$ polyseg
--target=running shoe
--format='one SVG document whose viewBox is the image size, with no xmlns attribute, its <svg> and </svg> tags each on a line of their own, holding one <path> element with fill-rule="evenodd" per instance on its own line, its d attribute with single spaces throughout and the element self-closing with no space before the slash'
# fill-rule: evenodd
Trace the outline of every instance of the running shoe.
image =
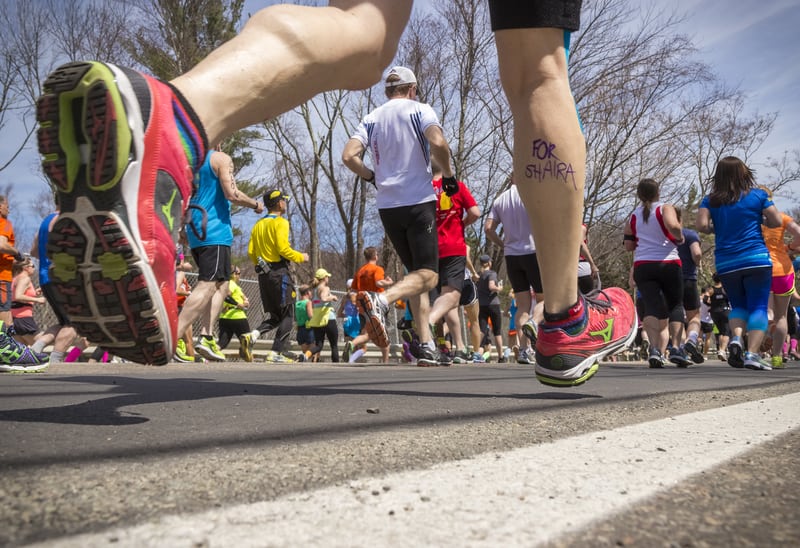
<svg viewBox="0 0 800 548">
<path fill-rule="evenodd" d="M 759 354 L 748 351 L 744 353 L 744 367 L 753 370 L 759 370 L 770 371 L 773 369 L 771 364 L 761 358 Z"/>
<path fill-rule="evenodd" d="M 772 356 L 771 359 L 771 365 L 773 369 L 784 368 L 785 368 L 785 361 L 783 357 L 781 356 Z"/>
<path fill-rule="evenodd" d="M 648 363 L 650 368 L 663 368 L 665 363 L 662 354 L 659 350 L 655 348 L 651 348 L 649 352 L 648 359 Z"/>
<path fill-rule="evenodd" d="M 48 367 L 49 363 L 49 356 L 46 354 L 36 354 L 30 348 L 14 339 L 2 330 L 2 322 L 0 322 L 0 372 L 6 372 L 27 373 L 40 371 Z"/>
<path fill-rule="evenodd" d="M 680 368 L 686 368 L 690 366 L 693 362 L 687 356 L 685 351 L 681 349 L 672 347 L 673 348 L 669 355 L 669 361 L 675 365 Z"/>
<path fill-rule="evenodd" d="M 699 364 L 703 363 L 705 359 L 696 342 L 692 339 L 688 338 L 684 344 L 683 349 L 691 358 L 691 359 L 695 364 Z"/>
<path fill-rule="evenodd" d="M 195 346 L 195 351 L 210 361 L 226 361 L 226 356 L 221 351 L 217 343 L 213 338 L 201 336 Z"/>
<path fill-rule="evenodd" d="M 273 351 L 269 351 L 265 357 L 264 362 L 269 363 L 293 363 L 294 360 L 280 353 Z"/>
<path fill-rule="evenodd" d="M 186 352 L 186 344 L 183 338 L 177 340 L 175 353 L 174 357 L 177 362 L 186 363 L 193 363 L 196 361 L 194 357 L 190 355 Z"/>
<path fill-rule="evenodd" d="M 724 351 L 722 350 L 718 350 L 717 353 L 717 359 L 719 359 L 721 361 L 725 362 L 727 361 L 727 357 Z"/>
<path fill-rule="evenodd" d="M 366 331 L 373 343 L 382 348 L 389 345 L 389 339 L 385 327 L 385 315 L 388 309 L 388 304 L 381 302 L 381 298 L 378 293 L 363 291 L 359 291 L 357 295 L 357 303 L 360 313 L 362 313 L 366 319 Z"/>
<path fill-rule="evenodd" d="M 461 350 L 456 350 L 453 357 L 453 363 L 459 364 L 472 363 L 472 355 L 466 348 Z"/>
<path fill-rule="evenodd" d="M 727 349 L 727 362 L 731 367 L 738 368 L 742 368 L 745 366 L 743 356 L 744 352 L 739 337 L 733 337 L 729 343 Z"/>
<path fill-rule="evenodd" d="M 38 147 L 44 171 L 58 197 L 61 212 L 50 234 L 46 251 L 52 263 L 50 275 L 55 297 L 79 333 L 117 355 L 135 362 L 164 365 L 174 356 L 178 314 L 175 290 L 175 256 L 181 220 L 192 191 L 192 171 L 202 163 L 207 148 L 201 125 L 178 92 L 168 84 L 129 69 L 97 62 L 73 62 L 57 68 L 46 80 L 36 106 Z"/>
<path fill-rule="evenodd" d="M 521 350 L 517 359 L 517 363 L 521 364 L 530 365 L 535 365 L 535 353 L 533 348 L 526 348 Z"/>
<path fill-rule="evenodd" d="M 522 329 L 525 336 L 530 340 L 532 345 L 535 346 L 537 341 L 538 333 L 538 327 L 532 317 L 527 322 L 523 324 Z"/>
<path fill-rule="evenodd" d="M 443 366 L 449 366 L 452 362 L 451 358 L 446 354 L 442 352 L 437 348 L 431 348 L 426 344 L 422 344 L 419 348 L 417 356 L 417 365 L 420 367 Z"/>
<path fill-rule="evenodd" d="M 246 333 L 241 336 L 239 340 L 240 346 L 239 351 L 239 355 L 244 361 L 249 362 L 253 361 L 252 347 L 253 348 L 252 340 L 250 338 L 250 334 Z"/>
<path fill-rule="evenodd" d="M 486 359 L 485 359 L 483 354 L 474 351 L 472 361 L 474 363 L 486 363 Z"/>
<path fill-rule="evenodd" d="M 629 346 L 635 338 L 637 329 L 637 319 L 634 304 L 630 295 L 622 289 L 613 287 L 581 296 L 585 315 L 582 319 L 568 323 L 554 324 L 542 323 L 539 327 L 536 348 L 536 374 L 539 381 L 544 384 L 556 387 L 568 387 L 583 384 L 596 373 L 601 359 Z"/>
<path fill-rule="evenodd" d="M 354 349 L 352 341 L 347 341 L 344 348 L 342 357 L 342 361 L 345 362 L 349 363 L 350 361 L 350 357 Z"/>
</svg>

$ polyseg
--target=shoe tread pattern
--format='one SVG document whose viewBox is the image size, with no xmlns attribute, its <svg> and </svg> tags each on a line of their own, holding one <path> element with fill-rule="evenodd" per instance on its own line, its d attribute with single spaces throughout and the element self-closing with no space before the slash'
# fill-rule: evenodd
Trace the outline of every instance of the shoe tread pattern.
<svg viewBox="0 0 800 548">
<path fill-rule="evenodd" d="M 37 102 L 37 119 L 40 124 L 37 139 L 45 173 L 59 196 L 61 212 L 48 239 L 47 253 L 51 260 L 51 280 L 57 293 L 56 297 L 79 333 L 125 360 L 160 365 L 168 363 L 173 352 L 165 346 L 167 326 L 160 325 L 157 312 L 160 295 L 148 288 L 145 272 L 149 267 L 143 252 L 132 245 L 126 211 L 119 182 L 131 151 L 130 135 L 125 133 L 127 119 L 118 90 L 109 88 L 105 79 L 112 77 L 107 67 L 99 63 L 78 62 L 66 64 L 54 71 L 44 83 L 44 92 Z M 80 151 L 82 146 L 89 146 L 85 162 Z M 63 134 L 63 127 L 73 127 L 74 135 Z"/>
</svg>

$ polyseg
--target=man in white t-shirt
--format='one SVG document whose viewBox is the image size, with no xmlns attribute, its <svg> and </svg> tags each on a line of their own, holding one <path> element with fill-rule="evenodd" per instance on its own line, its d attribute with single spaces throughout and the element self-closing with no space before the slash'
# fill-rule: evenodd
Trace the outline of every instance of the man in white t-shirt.
<svg viewBox="0 0 800 548">
<path fill-rule="evenodd" d="M 417 101 L 417 82 L 414 73 L 406 67 L 391 68 L 385 80 L 385 90 L 388 101 L 365 116 L 345 146 L 342 157 L 346 166 L 363 179 L 374 183 L 377 189 L 377 205 L 384 228 L 408 273 L 405 277 L 382 294 L 359 292 L 358 302 L 367 320 L 367 331 L 378 346 L 388 342 L 384 320 L 389 302 L 409 298 L 421 345 L 417 359 L 419 365 L 449 365 L 449 358 L 435 347 L 430 329 L 428 292 L 438 284 L 438 245 L 436 225 L 436 195 L 432 186 L 431 157 L 443 168 L 443 190 L 451 195 L 459 189 L 452 170 L 450 151 L 437 115 L 429 105 Z M 361 158 L 367 149 L 371 156 L 373 169 L 368 168 Z"/>
</svg>

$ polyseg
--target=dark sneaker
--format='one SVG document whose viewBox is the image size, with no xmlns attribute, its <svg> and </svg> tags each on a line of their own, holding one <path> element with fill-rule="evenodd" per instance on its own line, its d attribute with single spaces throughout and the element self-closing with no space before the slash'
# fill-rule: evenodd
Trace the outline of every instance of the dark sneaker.
<svg viewBox="0 0 800 548">
<path fill-rule="evenodd" d="M 461 350 L 457 350 L 454 354 L 453 359 L 453 363 L 459 364 L 472 363 L 472 354 L 466 349 Z"/>
<path fill-rule="evenodd" d="M 349 363 L 350 357 L 354 349 L 352 342 L 353 341 L 347 341 L 344 348 L 343 352 L 342 361 L 348 363 Z"/>
<path fill-rule="evenodd" d="M 357 295 L 357 303 L 359 310 L 366 319 L 366 324 L 365 329 L 371 341 L 381 348 L 389 346 L 389 339 L 385 327 L 385 314 L 388 308 L 380 302 L 380 296 L 376 293 L 363 291 L 359 291 Z"/>
<path fill-rule="evenodd" d="M 239 340 L 240 346 L 239 350 L 239 354 L 242 359 L 247 362 L 253 362 L 253 355 L 252 353 L 253 345 L 252 341 L 250 337 L 250 333 L 246 333 L 241 336 Z"/>
<path fill-rule="evenodd" d="M 25 345 L 17 341 L 2 330 L 2 322 L 0 322 L 0 372 L 10 372 L 23 373 L 38 372 L 48 367 L 49 363 L 49 356 L 45 355 L 38 355 Z"/>
<path fill-rule="evenodd" d="M 596 373 L 601 359 L 625 348 L 634 340 L 637 328 L 637 321 L 635 309 L 631 296 L 621 288 L 610 288 L 579 297 L 583 300 L 585 318 L 569 324 L 550 324 L 543 322 L 539 327 L 536 348 L 536 364 L 535 369 L 538 380 L 544 384 L 556 387 L 568 387 L 583 384 Z"/>
<path fill-rule="evenodd" d="M 648 363 L 650 368 L 664 368 L 664 359 L 661 353 L 658 349 L 652 348 L 649 351 L 648 359 Z"/>
<path fill-rule="evenodd" d="M 686 353 L 690 356 L 692 361 L 696 364 L 700 364 L 704 362 L 705 359 L 702 353 L 699 349 L 697 344 L 690 337 L 684 344 L 683 348 Z"/>
<path fill-rule="evenodd" d="M 442 366 L 449 366 L 452 362 L 449 356 L 438 349 L 432 349 L 426 344 L 424 344 L 419 346 L 417 353 L 417 365 L 421 367 Z"/>
<path fill-rule="evenodd" d="M 744 352 L 744 367 L 754 370 L 760 370 L 769 371 L 773 370 L 771 364 L 762 359 L 759 354 L 750 352 Z"/>
<path fill-rule="evenodd" d="M 195 347 L 195 351 L 210 361 L 226 361 L 226 356 L 221 351 L 216 341 L 212 338 L 207 338 L 203 336 L 198 339 L 198 343 Z"/>
<path fill-rule="evenodd" d="M 50 275 L 54 296 L 80 334 L 118 356 L 136 362 L 163 365 L 174 356 L 178 314 L 175 290 L 175 255 L 181 221 L 192 192 L 192 170 L 200 165 L 205 155 L 205 135 L 197 118 L 181 106 L 186 103 L 170 85 L 131 70 L 97 62 L 73 62 L 56 69 L 44 82 L 42 96 L 37 100 L 36 115 L 40 126 L 37 135 L 43 169 L 58 197 L 61 212 L 49 235 L 46 252 L 52 263 Z M 193 154 L 192 166 L 186 155 Z"/>
<path fill-rule="evenodd" d="M 743 368 L 745 365 L 743 356 L 744 354 L 740 340 L 737 338 L 730 341 L 727 348 L 727 362 L 731 367 L 738 368 Z"/>
<path fill-rule="evenodd" d="M 688 357 L 684 351 L 680 349 L 673 348 L 669 355 L 669 361 L 675 365 L 680 368 L 686 368 L 690 366 L 692 362 Z"/>
</svg>

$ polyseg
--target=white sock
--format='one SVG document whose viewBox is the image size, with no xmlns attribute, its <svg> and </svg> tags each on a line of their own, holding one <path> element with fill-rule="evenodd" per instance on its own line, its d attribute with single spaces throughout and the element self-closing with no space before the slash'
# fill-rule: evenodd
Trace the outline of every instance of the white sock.
<svg viewBox="0 0 800 548">
<path fill-rule="evenodd" d="M 36 341 L 35 341 L 33 345 L 30 346 L 31 350 L 37 353 L 42 353 L 46 345 L 43 340 L 44 339 L 40 339 Z"/>
</svg>

